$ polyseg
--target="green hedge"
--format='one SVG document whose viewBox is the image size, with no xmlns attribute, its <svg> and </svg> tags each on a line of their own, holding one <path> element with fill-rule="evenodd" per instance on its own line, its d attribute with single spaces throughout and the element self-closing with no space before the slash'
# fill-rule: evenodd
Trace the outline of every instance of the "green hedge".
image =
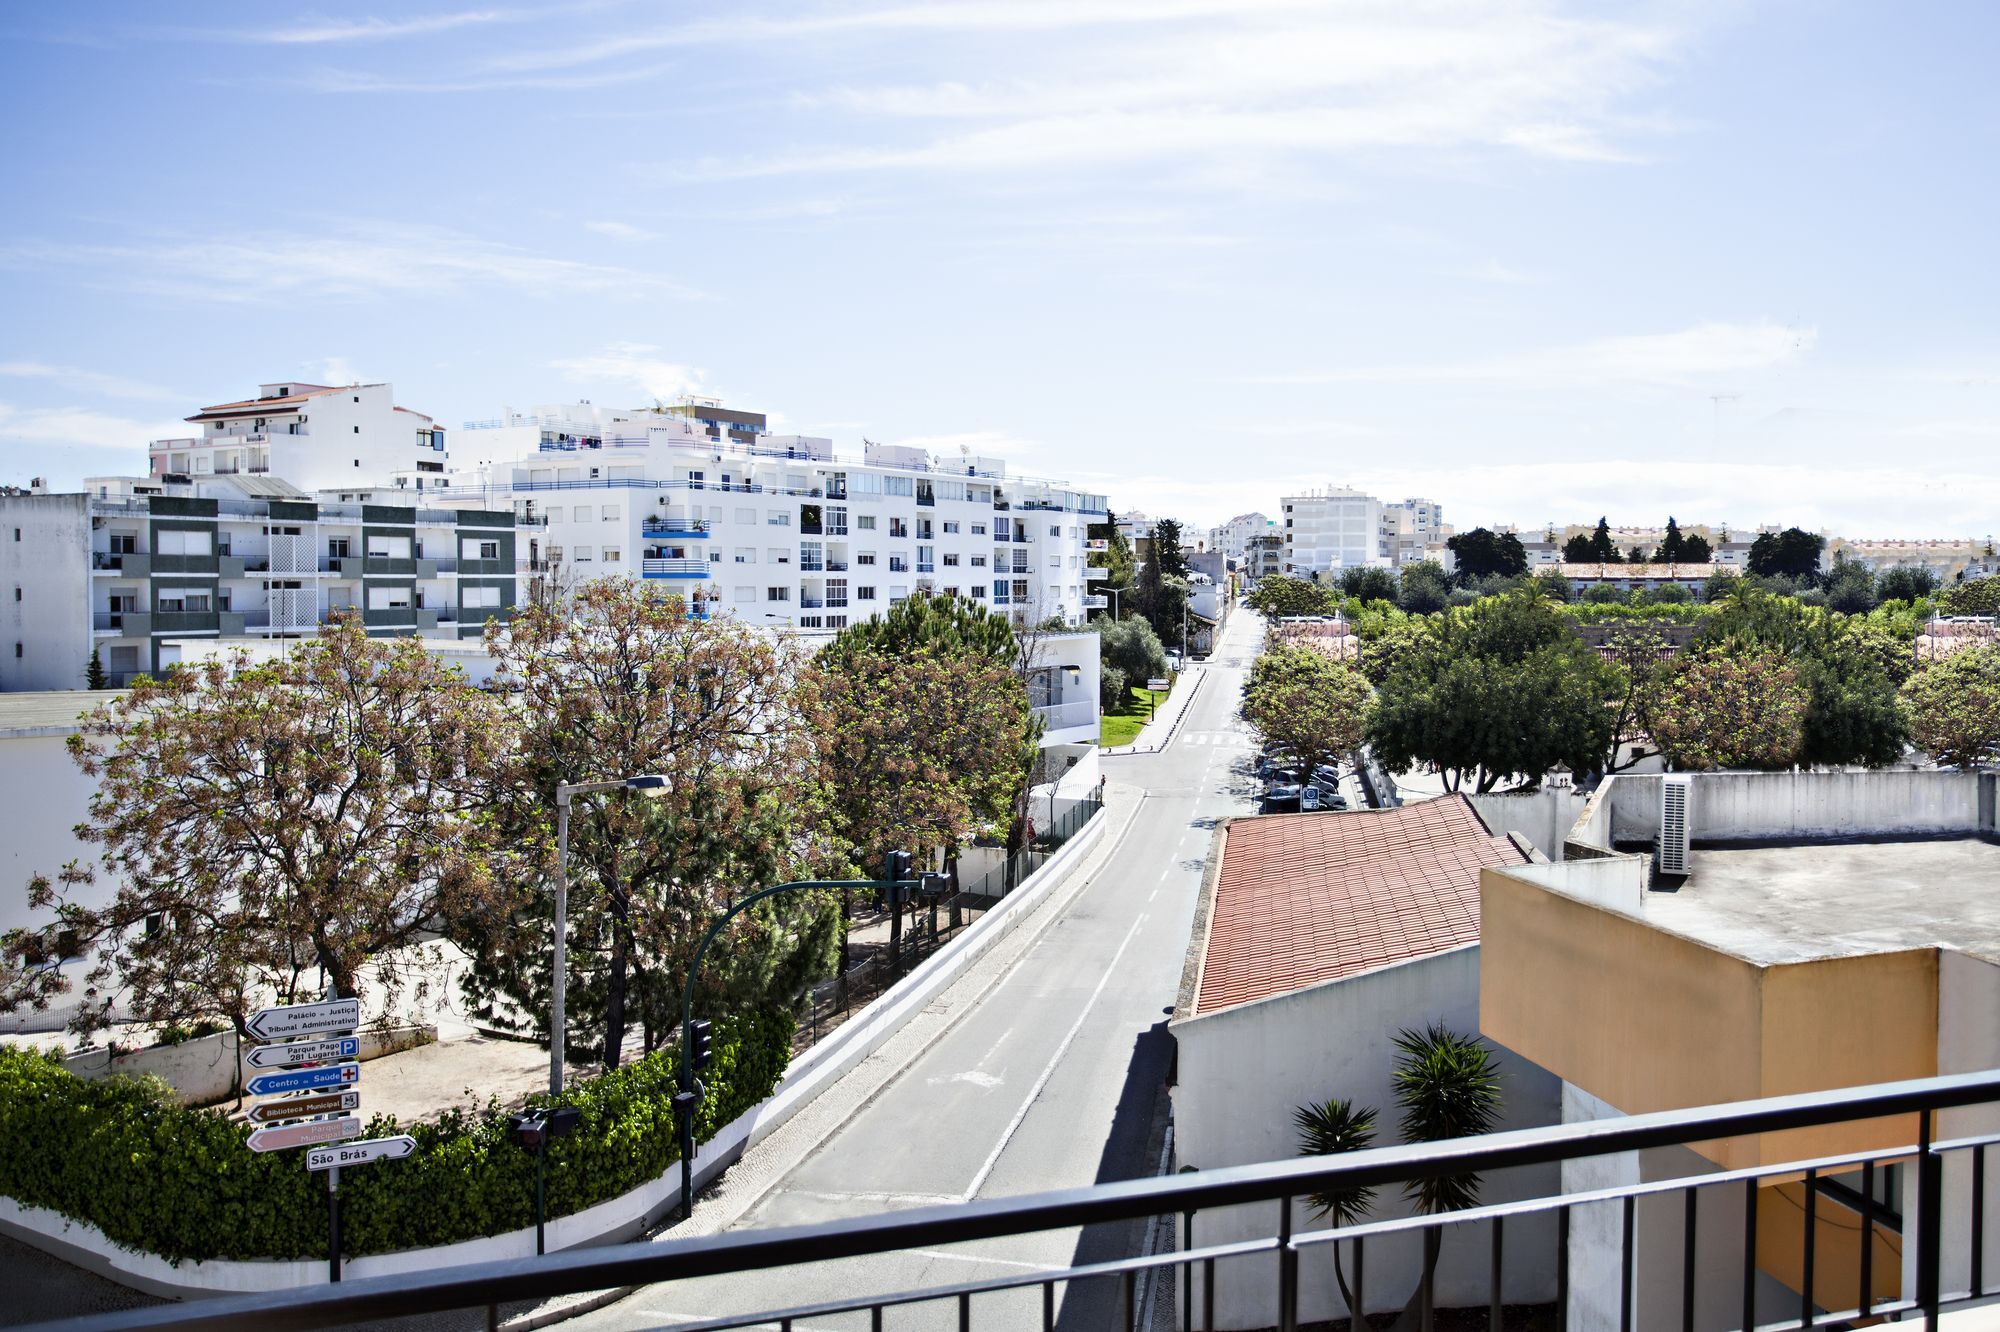
<svg viewBox="0 0 2000 1332">
<path fill-rule="evenodd" d="M 162 1082 L 135 1078 L 79 1079 L 52 1056 L 0 1048 L 0 1194 L 94 1225 L 118 1243 L 173 1259 L 324 1259 L 327 1245 L 325 1181 L 304 1169 L 301 1151 L 252 1154 L 245 1145 L 249 1126 L 230 1123 L 219 1111 L 182 1108 Z M 388 1115 L 370 1120 L 367 1137 L 408 1131 L 419 1144 L 411 1158 L 346 1170 L 341 1181 L 344 1251 L 348 1256 L 446 1244 L 533 1225 L 534 1157 L 508 1136 L 506 1114 L 491 1104 L 478 1112 L 453 1111 L 437 1122 L 402 1130 Z M 548 1216 L 566 1215 L 630 1191 L 663 1175 L 679 1158 L 672 1108 L 678 1048 L 659 1053 L 567 1090 L 560 1101 L 584 1112 L 575 1131 L 548 1148 Z M 787 1011 L 761 1011 L 716 1023 L 715 1057 L 695 1131 L 702 1142 L 772 1092 L 788 1061 L 795 1021 Z"/>
</svg>

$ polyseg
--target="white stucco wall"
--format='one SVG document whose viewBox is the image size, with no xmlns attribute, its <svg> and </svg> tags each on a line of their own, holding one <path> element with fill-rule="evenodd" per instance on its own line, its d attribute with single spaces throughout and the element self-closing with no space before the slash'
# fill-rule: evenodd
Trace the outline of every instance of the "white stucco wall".
<svg viewBox="0 0 2000 1332">
<path fill-rule="evenodd" d="M 1495 834 L 1522 833 L 1548 860 L 1557 861 L 1564 859 L 1563 844 L 1585 803 L 1585 797 L 1572 787 L 1544 787 L 1530 792 L 1473 794 L 1469 798 L 1485 823 Z"/>
<path fill-rule="evenodd" d="M 54 877 L 71 858 L 95 865 L 97 849 L 75 839 L 72 829 L 85 819 L 95 783 L 81 774 L 68 756 L 63 734 L 20 736 L 0 733 L 0 933 L 44 920 L 47 914 L 28 910 L 26 884 L 36 872 Z M 102 880 L 78 899 L 92 906 L 108 904 L 115 890 L 110 880 Z"/>
<path fill-rule="evenodd" d="M 1871 833 L 1904 835 L 1971 833 L 1979 828 L 1979 773 L 1898 769 L 1862 772 L 1693 773 L 1690 820 L 1695 839 L 1742 840 L 1763 838 L 1852 836 Z M 1653 839 L 1659 827 L 1659 777 L 1627 774 L 1610 780 L 1611 835 L 1619 841 Z"/>
<path fill-rule="evenodd" d="M 82 689 L 91 644 L 88 498 L 82 494 L 0 497 L 0 691 Z"/>
<path fill-rule="evenodd" d="M 1293 1158 L 1297 1152 L 1294 1108 L 1338 1095 L 1378 1109 L 1378 1146 L 1396 1143 L 1397 1105 L 1391 1084 L 1397 1031 L 1437 1021 L 1468 1034 L 1478 1032 L 1478 949 L 1475 945 L 1171 1024 L 1179 1044 L 1178 1083 L 1174 1092 L 1177 1163 L 1207 1168 Z M 1219 1328 L 1254 1328 L 1274 1325 L 1275 1259 L 1256 1259 L 1217 1268 L 1216 1310 Z M 1511 1224 L 1507 1229 L 1506 1298 L 1511 1302 L 1546 1301 L 1554 1294 L 1554 1224 L 1552 1220 Z M 1488 1229 L 1477 1224 L 1446 1235 L 1439 1271 L 1439 1298 L 1443 1308 L 1481 1303 L 1487 1298 Z M 1505 1101 L 1504 1130 L 1558 1122 L 1558 1080 L 1505 1050 L 1497 1051 Z M 1415 1288 L 1421 1267 L 1421 1250 L 1414 1235 L 1403 1243 L 1379 1240 L 1367 1245 L 1365 1300 L 1370 1311 L 1400 1310 Z M 1203 1212 L 1195 1222 L 1196 1243 L 1206 1245 L 1274 1234 L 1275 1205 Z M 1344 1314 L 1326 1247 L 1301 1264 L 1301 1319 L 1311 1322 Z M 1540 1167 L 1488 1178 L 1482 1197 L 1489 1201 L 1547 1195 L 1558 1186 L 1555 1167 Z M 1378 1193 L 1373 1215 L 1380 1220 L 1410 1214 L 1399 1194 Z M 1301 1204 L 1295 1220 L 1300 1231 L 1324 1227 Z"/>
</svg>

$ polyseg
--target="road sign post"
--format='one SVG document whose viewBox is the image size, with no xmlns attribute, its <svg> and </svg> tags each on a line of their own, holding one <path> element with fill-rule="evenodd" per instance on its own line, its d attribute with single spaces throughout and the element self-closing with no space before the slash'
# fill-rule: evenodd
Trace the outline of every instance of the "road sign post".
<svg viewBox="0 0 2000 1332">
<path fill-rule="evenodd" d="M 253 1069 L 282 1069 L 311 1064 L 322 1064 L 357 1059 L 359 1049 L 358 1038 L 349 1036 L 332 1039 L 258 1046 L 250 1050 L 244 1060 Z"/>
<path fill-rule="evenodd" d="M 323 1033 L 349 1033 L 359 1026 L 359 1002 L 357 998 L 330 998 L 320 1002 L 259 1009 L 245 1024 L 249 1035 L 261 1042 L 287 1041 Z"/>
<path fill-rule="evenodd" d="M 351 1090 L 331 1093 L 289 1097 L 260 1103 L 249 1110 L 247 1116 L 254 1123 L 264 1124 L 338 1114 L 343 1114 L 359 1109 L 360 1093 Z"/>
<path fill-rule="evenodd" d="M 247 1144 L 254 1153 L 317 1145 L 360 1137 L 362 1121 L 355 1115 L 342 1115 L 334 1118 L 313 1119 L 271 1127 L 259 1127 L 249 1135 Z"/>
<path fill-rule="evenodd" d="M 248 1080 L 245 1091 L 254 1096 L 265 1096 L 355 1086 L 360 1080 L 359 1063 L 350 1061 L 342 1063 L 309 1068 L 291 1069 L 260 1074 Z"/>
<path fill-rule="evenodd" d="M 306 1166 L 309 1171 L 331 1170 L 343 1167 L 369 1164 L 383 1160 L 401 1159 L 412 1154 L 417 1144 L 413 1137 L 406 1135 L 335 1144 L 311 1149 L 306 1156 Z"/>
</svg>

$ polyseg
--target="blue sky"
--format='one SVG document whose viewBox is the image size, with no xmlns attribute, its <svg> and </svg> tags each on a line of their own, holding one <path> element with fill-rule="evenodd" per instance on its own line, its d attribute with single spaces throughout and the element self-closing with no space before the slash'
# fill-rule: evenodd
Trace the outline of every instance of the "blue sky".
<svg viewBox="0 0 2000 1332">
<path fill-rule="evenodd" d="M 1454 523 L 1595 519 L 1802 523 L 1860 535 L 1984 535 L 2000 527 L 2000 339 L 1994 332 L 1998 8 L 1942 3 L 1289 3 L 1284 0 L 982 0 L 834 5 L 495 4 L 14 5 L 1 12 L 0 175 L 0 482 L 141 470 L 144 444 L 193 409 L 284 377 L 392 379 L 400 400 L 448 423 L 561 398 L 633 405 L 691 389 L 774 414 L 783 430 L 977 448 L 1111 494 L 1114 505 L 1209 523 L 1315 484 L 1439 498 Z"/>
</svg>

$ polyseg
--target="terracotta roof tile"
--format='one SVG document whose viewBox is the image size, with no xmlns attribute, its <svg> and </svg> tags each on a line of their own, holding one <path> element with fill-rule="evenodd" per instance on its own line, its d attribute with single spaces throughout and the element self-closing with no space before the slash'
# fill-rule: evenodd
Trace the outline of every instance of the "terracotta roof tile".
<svg viewBox="0 0 2000 1332">
<path fill-rule="evenodd" d="M 1209 932 L 1194 1010 L 1208 1012 L 1475 942 L 1479 936 L 1479 871 L 1484 867 L 1527 863 L 1511 839 L 1492 835 L 1464 795 L 1455 795 L 1389 810 L 1268 816 L 1229 822 L 1210 910 Z"/>
</svg>

